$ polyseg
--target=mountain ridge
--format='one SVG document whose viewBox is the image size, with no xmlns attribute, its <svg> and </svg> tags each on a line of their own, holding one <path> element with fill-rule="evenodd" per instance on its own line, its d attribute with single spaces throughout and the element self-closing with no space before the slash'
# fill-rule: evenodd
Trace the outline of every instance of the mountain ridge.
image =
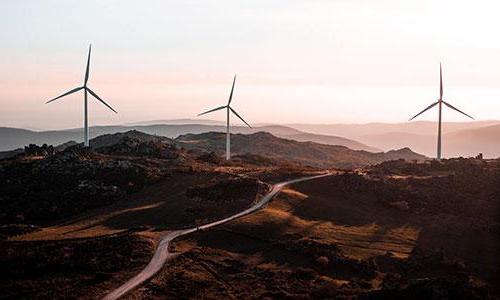
<svg viewBox="0 0 500 300">
<path fill-rule="evenodd" d="M 0 151 L 6 151 L 16 149 L 31 144 L 47 144 L 58 145 L 72 140 L 77 141 L 81 140 L 82 133 L 82 129 L 74 128 L 62 130 L 40 131 L 36 131 L 7 127 L 0 127 Z M 154 125 L 128 126 L 94 126 L 89 128 L 91 138 L 106 134 L 136 130 L 149 134 L 163 136 L 170 138 L 174 138 L 180 135 L 191 133 L 195 134 L 214 131 L 225 132 L 226 126 L 195 124 L 184 124 L 178 125 L 156 124 Z M 280 125 L 257 127 L 252 129 L 241 126 L 231 126 L 231 133 L 254 133 L 260 131 L 266 131 L 281 137 L 287 137 L 293 135 L 297 135 L 301 141 L 309 140 L 319 142 L 324 139 L 326 143 L 344 145 L 356 150 L 364 150 L 377 152 L 381 150 L 347 138 L 334 136 L 318 135 L 300 131 L 296 129 Z"/>
<path fill-rule="evenodd" d="M 266 132 L 259 132 L 251 134 L 231 134 L 231 153 L 234 155 L 243 155 L 249 153 L 269 157 L 273 159 L 291 161 L 315 167 L 330 168 L 354 168 L 379 163 L 385 161 L 403 159 L 410 161 L 416 160 L 423 161 L 426 157 L 412 151 L 408 148 L 375 153 L 362 150 L 353 150 L 344 146 L 319 144 L 314 142 L 300 142 L 293 140 L 274 136 Z M 177 143 L 186 149 L 213 152 L 222 155 L 225 153 L 225 134 L 217 132 L 210 132 L 198 134 L 187 134 L 180 137 Z"/>
</svg>

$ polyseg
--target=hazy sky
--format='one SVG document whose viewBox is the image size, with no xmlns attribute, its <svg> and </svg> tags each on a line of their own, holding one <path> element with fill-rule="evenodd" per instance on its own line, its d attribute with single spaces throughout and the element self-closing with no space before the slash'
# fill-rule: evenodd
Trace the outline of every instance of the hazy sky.
<svg viewBox="0 0 500 300">
<path fill-rule="evenodd" d="M 445 99 L 479 119 L 500 119 L 500 38 L 498 34 L 500 5 L 498 1 L 474 1 L 330 0 L 172 1 L 28 1 L 2 0 L 0 14 L 0 126 L 43 128 L 82 127 L 83 95 L 78 94 L 48 105 L 44 101 L 82 84 L 88 45 L 92 41 L 93 52 L 89 85 L 119 112 L 117 116 L 93 100 L 90 106 L 91 124 L 116 124 L 150 119 L 192 118 L 201 111 L 226 104 L 233 74 L 238 74 L 233 107 L 251 123 L 262 122 L 286 123 L 295 122 L 327 123 L 350 122 L 403 122 L 438 98 L 439 61 L 444 64 Z M 466 121 L 458 112 L 446 111 L 444 117 L 448 121 Z M 436 111 L 423 115 L 421 119 L 434 120 Z M 211 118 L 222 120 L 225 114 L 219 111 Z"/>
</svg>

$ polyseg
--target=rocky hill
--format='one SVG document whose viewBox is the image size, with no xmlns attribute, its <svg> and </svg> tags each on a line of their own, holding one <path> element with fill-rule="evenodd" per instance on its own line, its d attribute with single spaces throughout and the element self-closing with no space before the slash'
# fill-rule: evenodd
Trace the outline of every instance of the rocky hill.
<svg viewBox="0 0 500 300">
<path fill-rule="evenodd" d="M 139 191 L 144 187 L 173 172 L 190 170 L 196 162 L 183 151 L 173 146 L 168 138 L 153 136 L 135 131 L 110 135 L 104 135 L 91 140 L 91 149 L 83 148 L 81 144 L 72 142 L 56 147 L 49 145 L 39 146 L 32 144 L 11 153 L 10 158 L 0 159 L 0 204 L 2 208 L 0 215 L 0 224 L 44 224 L 80 213 L 90 209 L 115 203 L 127 194 Z"/>
<path fill-rule="evenodd" d="M 90 141 L 90 147 L 99 153 L 113 155 L 120 155 L 141 156 L 158 158 L 171 159 L 177 158 L 181 155 L 181 151 L 175 147 L 171 139 L 164 137 L 151 135 L 134 130 L 123 133 L 107 134 L 95 138 Z"/>
<path fill-rule="evenodd" d="M 343 146 L 328 145 L 311 142 L 301 142 L 277 137 L 265 132 L 260 132 L 248 135 L 238 134 L 231 135 L 231 152 L 235 155 L 240 155 L 249 153 L 271 158 L 288 161 L 318 167 L 354 168 L 379 163 L 385 161 L 402 159 L 411 161 L 414 160 L 425 160 L 426 157 L 414 152 L 407 148 L 385 152 L 373 153 L 360 150 L 353 150 Z M 188 134 L 180 137 L 178 143 L 180 146 L 190 149 L 212 152 L 223 155 L 225 150 L 225 144 L 226 134 L 217 132 L 211 132 L 199 134 Z"/>
<path fill-rule="evenodd" d="M 352 150 L 346 147 L 327 145 L 310 142 L 299 142 L 276 137 L 268 133 L 261 132 L 248 135 L 238 134 L 232 135 L 232 146 L 233 160 L 226 162 L 222 157 L 225 150 L 225 134 L 215 132 L 182 136 L 175 142 L 165 137 L 155 136 L 137 131 L 130 131 L 125 133 L 107 134 L 90 140 L 90 149 L 83 148 L 81 144 L 71 142 L 55 147 L 48 145 L 38 146 L 31 144 L 20 150 L 13 152 L 11 158 L 0 160 L 0 203 L 4 211 L 0 216 L 0 224 L 44 224 L 53 220 L 68 217 L 98 207 L 114 203 L 129 193 L 137 191 L 172 172 L 183 172 L 200 166 L 225 167 L 260 167 L 265 168 L 309 166 L 319 168 L 353 168 L 390 160 L 406 159 L 411 160 L 422 160 L 426 158 L 407 149 L 380 153 Z"/>
<path fill-rule="evenodd" d="M 189 133 L 196 134 L 214 131 L 221 132 L 225 132 L 226 129 L 224 125 L 210 124 L 202 124 L 198 123 L 194 120 L 184 120 L 191 123 L 178 124 L 178 123 L 171 124 L 157 123 L 159 124 L 116 126 L 95 126 L 89 128 L 90 137 L 92 138 L 104 135 L 128 132 L 134 130 L 142 132 L 151 135 L 172 138 Z M 55 145 L 65 143 L 72 140 L 76 140 L 80 141 L 82 138 L 82 129 L 74 129 L 43 131 L 34 131 L 16 128 L 0 127 L 0 151 L 12 150 L 31 143 L 36 144 L 50 144 Z M 364 150 L 374 152 L 381 151 L 378 149 L 364 144 L 354 140 L 339 136 L 327 135 L 321 135 L 304 132 L 287 126 L 270 125 L 251 128 L 240 126 L 232 126 L 231 131 L 235 133 L 250 134 L 262 131 L 268 132 L 276 136 L 287 138 L 299 141 L 311 141 L 325 144 L 342 145 L 357 150 Z"/>
<path fill-rule="evenodd" d="M 340 172 L 334 175 L 294 184 L 282 191 L 263 210 L 210 230 L 196 233 L 173 242 L 172 246 L 180 255 L 165 267 L 150 281 L 131 293 L 130 298 L 140 299 L 149 297 L 171 299 L 182 297 L 220 299 L 230 295 L 237 299 L 257 298 L 262 299 L 498 299 L 500 266 L 498 254 L 500 247 L 498 240 L 500 203 L 500 162 L 476 159 L 455 159 L 422 163 L 395 161 L 373 166 L 360 172 Z"/>
</svg>

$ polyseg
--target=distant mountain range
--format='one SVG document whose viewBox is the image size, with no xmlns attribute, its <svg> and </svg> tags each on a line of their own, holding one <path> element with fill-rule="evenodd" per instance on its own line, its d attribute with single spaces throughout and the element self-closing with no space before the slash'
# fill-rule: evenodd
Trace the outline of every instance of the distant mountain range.
<svg viewBox="0 0 500 300">
<path fill-rule="evenodd" d="M 362 150 L 353 150 L 344 146 L 322 144 L 308 141 L 301 142 L 290 139 L 277 137 L 267 132 L 260 131 L 255 133 L 245 134 L 231 134 L 231 152 L 233 156 L 247 157 L 253 155 L 277 162 L 285 162 L 323 168 L 356 168 L 379 163 L 384 161 L 402 159 L 410 161 L 428 159 L 424 156 L 416 153 L 407 148 L 375 153 Z M 141 143 L 151 143 L 159 145 L 169 145 L 173 143 L 172 139 L 162 136 L 152 135 L 135 130 L 101 135 L 90 140 L 90 145 L 96 152 L 105 148 L 109 149 L 119 145 L 122 152 L 126 153 L 129 146 L 132 151 Z M 226 134 L 222 132 L 206 132 L 197 134 L 191 133 L 179 136 L 175 142 L 176 147 L 188 150 L 194 155 L 200 155 L 213 152 L 220 156 L 224 156 Z M 23 149 L 0 152 L 0 159 L 9 158 L 24 152 Z M 68 141 L 56 147 L 56 151 L 63 151 L 68 147 L 74 146 L 76 142 Z M 328 140 L 333 138 L 327 136 Z M 281 129 L 286 132 L 286 129 Z"/>
<path fill-rule="evenodd" d="M 34 131 L 16 128 L 0 127 L 0 151 L 12 150 L 30 144 L 46 144 L 57 145 L 65 143 L 69 141 L 82 141 L 82 129 L 75 129 L 44 131 Z M 158 124 L 154 125 L 139 125 L 117 126 L 98 126 L 90 128 L 90 134 L 91 138 L 106 134 L 110 134 L 135 130 L 150 134 L 174 138 L 180 135 L 191 133 L 195 134 L 207 132 L 225 132 L 227 127 L 219 125 L 195 124 Z M 310 141 L 332 145 L 341 145 L 356 150 L 364 150 L 374 152 L 380 152 L 381 150 L 350 139 L 336 136 L 311 134 L 290 127 L 274 125 L 276 126 L 264 126 L 252 128 L 237 126 L 231 126 L 231 133 L 238 133 L 249 134 L 261 131 L 268 132 L 276 136 L 301 141 Z"/>
<path fill-rule="evenodd" d="M 415 122 L 393 123 L 376 123 L 378 122 L 361 124 L 302 124 L 298 123 L 294 124 L 284 124 L 286 126 L 309 132 L 321 134 L 334 134 L 347 137 L 356 136 L 373 135 L 377 135 L 395 132 L 402 132 L 410 134 L 432 135 L 436 135 L 437 129 L 437 123 L 432 121 L 413 121 Z M 494 120 L 490 120 L 488 121 L 458 122 L 443 122 L 443 133 L 455 132 L 460 130 L 473 129 L 495 125 L 499 125 L 500 121 Z"/>
<path fill-rule="evenodd" d="M 231 126 L 231 133 L 249 134 L 261 131 L 268 132 L 276 136 L 303 142 L 308 141 L 324 144 L 345 146 L 354 150 L 364 150 L 372 152 L 379 152 L 408 147 L 412 150 L 430 157 L 434 157 L 436 152 L 436 136 L 437 126 L 436 122 L 420 121 L 403 123 L 331 124 L 288 124 L 284 126 L 265 124 L 256 125 L 253 129 L 240 126 Z M 443 152 L 445 157 L 454 157 L 461 156 L 468 157 L 483 153 L 484 157 L 491 158 L 500 157 L 500 121 L 477 121 L 473 122 L 443 122 Z M 202 119 L 178 119 L 176 120 L 158 120 L 132 123 L 121 126 L 96 126 L 90 128 L 91 137 L 107 134 L 136 130 L 155 135 L 165 136 L 171 138 L 190 133 L 196 134 L 207 132 L 225 132 L 224 122 Z M 45 143 L 56 145 L 72 140 L 79 141 L 83 138 L 81 128 L 74 129 L 45 131 L 36 131 L 14 128 L 0 127 L 0 151 L 16 149 L 31 143 L 41 144 Z"/>
<path fill-rule="evenodd" d="M 387 150 L 408 147 L 417 152 L 432 157 L 436 156 L 437 122 L 419 121 L 413 122 L 392 124 L 384 123 L 352 124 L 288 124 L 287 126 L 311 133 L 344 136 L 383 150 Z M 500 157 L 500 125 L 500 121 L 477 121 L 473 122 L 449 122 L 443 123 L 443 153 L 445 157 L 456 157 L 461 156 L 466 157 L 475 156 L 479 153 L 483 153 L 484 157 L 493 158 Z"/>
<path fill-rule="evenodd" d="M 156 125 L 160 124 L 167 125 L 181 125 L 190 124 L 213 125 L 221 125 L 221 126 L 225 125 L 225 122 L 207 119 L 188 119 L 184 118 L 186 119 L 165 119 L 145 121 L 131 122 L 122 125 L 129 126 L 133 126 L 140 125 L 138 126 L 151 125 Z M 262 124 L 259 126 L 263 126 Z"/>
</svg>

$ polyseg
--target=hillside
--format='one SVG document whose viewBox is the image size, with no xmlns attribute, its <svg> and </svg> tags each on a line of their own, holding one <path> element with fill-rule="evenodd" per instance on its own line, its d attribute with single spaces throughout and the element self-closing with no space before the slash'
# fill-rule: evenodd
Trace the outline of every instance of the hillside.
<svg viewBox="0 0 500 300">
<path fill-rule="evenodd" d="M 309 165 L 319 167 L 324 167 L 353 168 L 378 163 L 383 161 L 399 159 L 414 160 L 424 160 L 425 156 L 413 152 L 409 149 L 405 148 L 387 152 L 373 153 L 360 150 L 353 150 L 343 146 L 327 145 L 311 142 L 299 142 L 289 139 L 280 138 L 264 132 L 260 132 L 248 135 L 238 134 L 231 135 L 231 148 L 232 154 L 243 154 L 250 153 L 272 158 L 296 162 L 305 165 Z M 222 155 L 225 150 L 225 134 L 216 132 L 210 132 L 199 134 L 188 134 L 181 137 L 178 141 L 179 145 L 188 149 L 193 149 L 205 151 L 212 151 Z"/>
<path fill-rule="evenodd" d="M 305 166 L 324 168 L 336 167 L 341 168 L 354 168 L 378 163 L 389 160 L 405 159 L 410 161 L 417 160 L 426 160 L 425 156 L 416 153 L 407 148 L 376 153 L 360 150 L 354 150 L 344 146 L 322 144 L 313 142 L 299 142 L 295 140 L 278 137 L 266 132 L 259 132 L 251 134 L 232 134 L 231 141 L 232 154 L 239 161 L 243 159 L 250 163 L 249 159 L 255 162 L 255 158 L 262 161 L 298 164 Z M 90 145 L 93 150 L 106 154 L 122 154 L 144 156 L 151 156 L 159 158 L 172 157 L 177 157 L 178 153 L 172 151 L 173 140 L 165 137 L 152 135 L 134 130 L 123 133 L 105 134 L 90 140 Z M 219 132 L 210 132 L 198 134 L 188 134 L 180 136 L 175 143 L 176 146 L 196 151 L 197 155 L 213 152 L 220 156 L 224 156 L 226 134 Z M 73 147 L 80 147 L 81 145 L 74 142 L 67 142 L 56 147 L 52 151 L 60 151 Z M 0 157 L 12 157 L 24 151 L 20 149 L 14 151 L 0 153 Z M 250 154 L 259 156 L 251 159 Z M 29 147 L 25 147 L 25 151 L 31 151 Z"/>
<path fill-rule="evenodd" d="M 69 141 L 82 141 L 82 129 L 74 129 L 47 131 L 36 131 L 14 128 L 0 127 L 0 151 L 6 151 L 16 149 L 29 144 L 46 144 L 57 145 L 65 143 Z M 174 122 L 171 124 L 132 125 L 128 126 L 98 126 L 90 127 L 90 137 L 92 138 L 106 134 L 111 134 L 133 130 L 141 131 L 148 134 L 174 138 L 180 135 L 191 133 L 195 134 L 214 131 L 222 132 L 226 132 L 226 127 L 222 125 L 206 124 L 178 124 Z M 277 136 L 304 141 L 311 141 L 326 144 L 345 146 L 355 150 L 363 150 L 377 152 L 381 150 L 353 140 L 341 137 L 328 135 L 319 135 L 303 132 L 288 126 L 270 125 L 259 127 L 251 128 L 239 126 L 232 126 L 230 132 L 248 134 L 263 131 L 268 132 Z"/>
<path fill-rule="evenodd" d="M 71 144 L 66 147 L 41 146 L 31 145 L 26 147 L 15 156 L 7 159 L 0 160 L 0 201 L 2 209 L 0 216 L 0 225 L 17 224 L 35 225 L 46 224 L 96 208 L 120 202 L 130 194 L 134 194 L 164 179 L 176 189 L 182 183 L 185 189 L 194 188 L 197 180 L 213 180 L 212 184 L 229 178 L 242 179 L 224 171 L 212 171 L 216 168 L 225 169 L 237 168 L 241 173 L 243 169 L 254 170 L 264 170 L 273 174 L 266 177 L 279 176 L 279 169 L 294 170 L 301 171 L 305 169 L 288 163 L 256 155 L 242 155 L 229 162 L 205 151 L 189 151 L 172 144 L 170 139 L 150 135 L 136 131 L 104 135 L 90 140 L 91 148 L 83 148 L 81 144 Z M 199 195 L 195 189 L 191 190 L 193 205 L 208 205 L 208 203 L 196 203 L 202 197 L 207 197 L 213 192 L 213 201 L 219 200 L 216 194 L 226 189 L 223 183 L 220 187 L 208 185 Z M 212 211 L 207 210 L 206 214 L 214 213 L 212 206 Z M 181 178 L 190 178 L 185 183 Z M 184 205 L 189 204 L 186 200 L 180 204 Z M 170 217 L 169 221 L 173 222 L 176 218 Z M 243 179 L 239 183 L 249 183 Z M 160 192 L 164 195 L 168 189 Z M 220 208 L 224 210 L 231 206 Z"/>
<path fill-rule="evenodd" d="M 498 193 L 500 180 L 499 161 L 489 163 L 479 160 L 456 159 L 435 163 L 418 164 L 399 162 L 388 163 L 364 170 L 369 174 L 343 173 L 295 184 L 287 188 L 262 210 L 214 229 L 195 233 L 176 240 L 173 245 L 179 256 L 161 270 L 157 276 L 131 294 L 131 298 L 174 299 L 179 297 L 221 299 L 230 296 L 236 299 L 470 299 L 498 299 L 499 265 L 498 218 L 500 199 L 493 196 Z"/>
<path fill-rule="evenodd" d="M 239 212 L 252 204 L 259 195 L 267 190 L 269 186 L 254 176 L 262 171 L 268 178 L 289 170 L 289 166 L 282 170 L 279 166 L 255 168 L 242 164 L 234 166 L 202 161 L 197 155 L 175 147 L 166 140 L 135 131 L 101 136 L 90 141 L 94 148 L 86 149 L 71 143 L 64 150 L 58 151 L 57 147 L 29 145 L 15 158 L 0 160 L 0 204 L 2 208 L 0 215 L 0 268 L 3 272 L 0 288 L 2 299 L 100 299 L 109 291 L 141 270 L 151 258 L 159 236 L 166 231 L 211 221 Z M 246 169 L 249 176 L 240 176 Z"/>
<path fill-rule="evenodd" d="M 368 298 L 415 299 L 415 294 L 430 299 L 437 295 L 445 295 L 451 300 L 462 294 L 471 299 L 485 298 L 486 293 L 499 294 L 494 284 L 498 279 L 498 191 L 500 177 L 498 161 L 456 159 L 415 164 L 393 160 L 353 172 L 334 170 L 330 176 L 289 186 L 262 210 L 209 230 L 202 230 L 175 240 L 169 245 L 175 256 L 154 277 L 129 294 L 133 299 L 222 298 L 308 298 Z M 288 160 L 325 166 L 338 164 L 338 157 L 350 161 L 422 157 L 408 149 L 379 153 L 352 150 L 345 147 L 287 140 L 267 133 L 235 134 L 232 140 L 235 153 L 253 153 L 228 162 L 207 151 L 223 152 L 225 136 L 222 132 L 184 135 L 174 144 L 167 138 L 131 131 L 91 139 L 92 150 L 71 143 L 62 152 L 51 146 L 28 146 L 23 154 L 9 160 L 0 160 L 0 200 L 4 209 L 0 219 L 0 264 L 5 270 L 5 279 L 0 286 L 8 298 L 101 298 L 137 274 L 146 266 L 162 236 L 177 229 L 199 226 L 245 210 L 269 191 L 272 183 L 305 176 L 320 170 L 279 165 L 277 161 Z M 264 160 L 263 166 L 246 164 L 242 158 Z"/>
<path fill-rule="evenodd" d="M 123 142 L 124 139 L 133 140 L 137 140 L 144 143 L 150 142 L 168 144 L 172 143 L 171 139 L 165 137 L 152 135 L 135 130 L 131 130 L 131 131 L 115 133 L 113 134 L 105 134 L 92 139 L 89 142 L 91 148 L 95 149 L 99 149 L 105 147 L 109 147 L 114 146 L 119 143 Z"/>
<path fill-rule="evenodd" d="M 291 124 L 286 126 L 274 125 L 264 125 L 253 128 L 238 126 L 231 126 L 231 133 L 249 134 L 261 131 L 268 132 L 276 136 L 303 142 L 309 141 L 323 144 L 344 146 L 354 150 L 363 150 L 371 152 L 379 152 L 408 147 L 429 157 L 434 157 L 436 150 L 436 122 L 418 121 L 405 123 L 331 124 Z M 443 122 L 443 153 L 445 157 L 474 156 L 481 152 L 488 158 L 500 157 L 500 145 L 495 142 L 499 132 L 500 121 L 478 121 L 474 122 Z M 110 134 L 135 130 L 149 134 L 172 138 L 189 133 L 196 134 L 210 132 L 225 132 L 225 126 L 219 122 L 207 120 L 200 120 L 198 125 L 195 120 L 184 119 L 180 120 L 161 120 L 116 126 L 97 126 L 89 128 L 91 138 L 106 134 Z M 47 131 L 35 131 L 13 128 L 0 127 L 0 151 L 4 151 L 16 149 L 32 143 L 57 145 L 70 141 L 79 141 L 83 138 L 81 128 Z"/>
</svg>

